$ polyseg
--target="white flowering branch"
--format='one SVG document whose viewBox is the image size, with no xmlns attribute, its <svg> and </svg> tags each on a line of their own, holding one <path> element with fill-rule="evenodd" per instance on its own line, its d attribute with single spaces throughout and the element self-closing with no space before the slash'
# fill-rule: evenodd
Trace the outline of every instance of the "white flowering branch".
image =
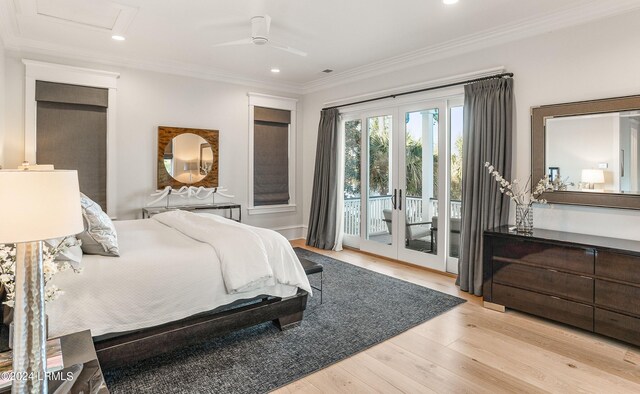
<svg viewBox="0 0 640 394">
<path fill-rule="evenodd" d="M 55 285 L 49 283 L 55 274 L 71 269 L 78 273 L 82 270 L 73 268 L 67 261 L 56 261 L 56 256 L 69 248 L 80 244 L 80 240 L 66 238 L 55 247 L 51 247 L 45 243 L 43 246 L 43 273 L 45 288 L 45 302 L 49 302 L 54 300 L 65 293 Z M 16 244 L 0 244 L 0 281 L 6 292 L 6 298 L 3 303 L 13 308 L 15 300 L 15 278 L 16 248 Z"/>
<path fill-rule="evenodd" d="M 500 183 L 500 192 L 508 196 L 517 205 L 525 205 L 529 206 L 535 202 L 543 204 L 547 204 L 546 200 L 541 198 L 542 194 L 546 191 L 548 180 L 547 176 L 540 179 L 532 191 L 528 190 L 531 180 L 530 176 L 524 187 L 520 189 L 520 182 L 516 179 L 510 182 L 503 178 L 501 174 L 489 162 L 485 162 L 485 166 L 490 174 L 494 177 L 495 181 Z"/>
</svg>

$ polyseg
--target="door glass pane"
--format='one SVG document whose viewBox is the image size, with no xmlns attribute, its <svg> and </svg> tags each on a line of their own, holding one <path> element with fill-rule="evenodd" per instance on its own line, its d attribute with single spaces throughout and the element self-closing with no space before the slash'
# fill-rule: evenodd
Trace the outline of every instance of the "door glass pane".
<svg viewBox="0 0 640 394">
<path fill-rule="evenodd" d="M 406 205 L 403 209 L 406 216 L 406 226 L 402 231 L 404 235 L 403 240 L 405 248 L 425 253 L 436 254 L 437 239 L 438 191 L 438 125 L 439 119 L 438 108 L 406 113 L 405 117 L 406 191 Z"/>
<path fill-rule="evenodd" d="M 457 106 L 450 109 L 450 117 L 451 121 L 450 130 L 451 139 L 450 144 L 451 148 L 450 179 L 450 227 L 449 256 L 459 258 L 461 219 L 463 166 L 462 168 L 463 148 L 463 106 Z"/>
<path fill-rule="evenodd" d="M 392 244 L 392 194 L 391 159 L 392 115 L 371 117 L 367 119 L 368 153 L 368 169 L 367 208 L 367 239 L 386 244 Z"/>
<path fill-rule="evenodd" d="M 361 174 L 361 132 L 362 124 L 361 120 L 353 120 L 351 121 L 346 121 L 344 127 L 345 136 L 344 167 L 344 184 L 343 188 L 344 194 L 344 218 L 343 222 L 345 235 L 360 236 Z"/>
</svg>

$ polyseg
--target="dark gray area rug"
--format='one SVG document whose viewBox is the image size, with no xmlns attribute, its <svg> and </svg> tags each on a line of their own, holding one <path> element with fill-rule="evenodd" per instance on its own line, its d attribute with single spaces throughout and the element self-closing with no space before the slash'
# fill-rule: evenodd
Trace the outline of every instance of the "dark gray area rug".
<svg viewBox="0 0 640 394">
<path fill-rule="evenodd" d="M 271 322 L 259 325 L 139 363 L 131 367 L 104 370 L 108 386 L 112 393 L 260 393 L 270 391 L 386 340 L 453 308 L 465 300 L 358 267 L 296 247 L 296 253 L 301 257 L 320 263 L 324 266 L 324 297 L 321 305 L 318 292 L 309 300 L 303 322 L 299 327 L 281 332 Z M 310 275 L 312 285 L 319 285 L 320 274 Z"/>
</svg>

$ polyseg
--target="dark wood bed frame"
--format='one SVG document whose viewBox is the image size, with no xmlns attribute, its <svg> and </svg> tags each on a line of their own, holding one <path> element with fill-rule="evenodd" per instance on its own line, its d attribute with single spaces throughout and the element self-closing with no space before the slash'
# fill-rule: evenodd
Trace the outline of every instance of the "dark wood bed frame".
<svg viewBox="0 0 640 394">
<path fill-rule="evenodd" d="M 211 312 L 200 314 L 177 321 L 105 339 L 94 338 L 94 344 L 101 367 L 106 368 L 125 365 L 163 354 L 176 349 L 192 345 L 244 328 L 265 322 L 272 321 L 282 330 L 294 327 L 300 324 L 307 302 L 308 292 L 299 289 L 296 295 L 286 298 L 266 298 L 255 303 L 220 312 Z"/>
</svg>

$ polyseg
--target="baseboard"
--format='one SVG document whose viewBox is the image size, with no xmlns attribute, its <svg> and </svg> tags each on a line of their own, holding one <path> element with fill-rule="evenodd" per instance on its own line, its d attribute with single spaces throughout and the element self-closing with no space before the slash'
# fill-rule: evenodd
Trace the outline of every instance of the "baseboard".
<svg viewBox="0 0 640 394">
<path fill-rule="evenodd" d="M 290 226 L 287 226 L 272 228 L 271 229 L 281 234 L 290 241 L 292 240 L 306 238 L 306 226 L 302 225 L 294 225 Z"/>
</svg>

